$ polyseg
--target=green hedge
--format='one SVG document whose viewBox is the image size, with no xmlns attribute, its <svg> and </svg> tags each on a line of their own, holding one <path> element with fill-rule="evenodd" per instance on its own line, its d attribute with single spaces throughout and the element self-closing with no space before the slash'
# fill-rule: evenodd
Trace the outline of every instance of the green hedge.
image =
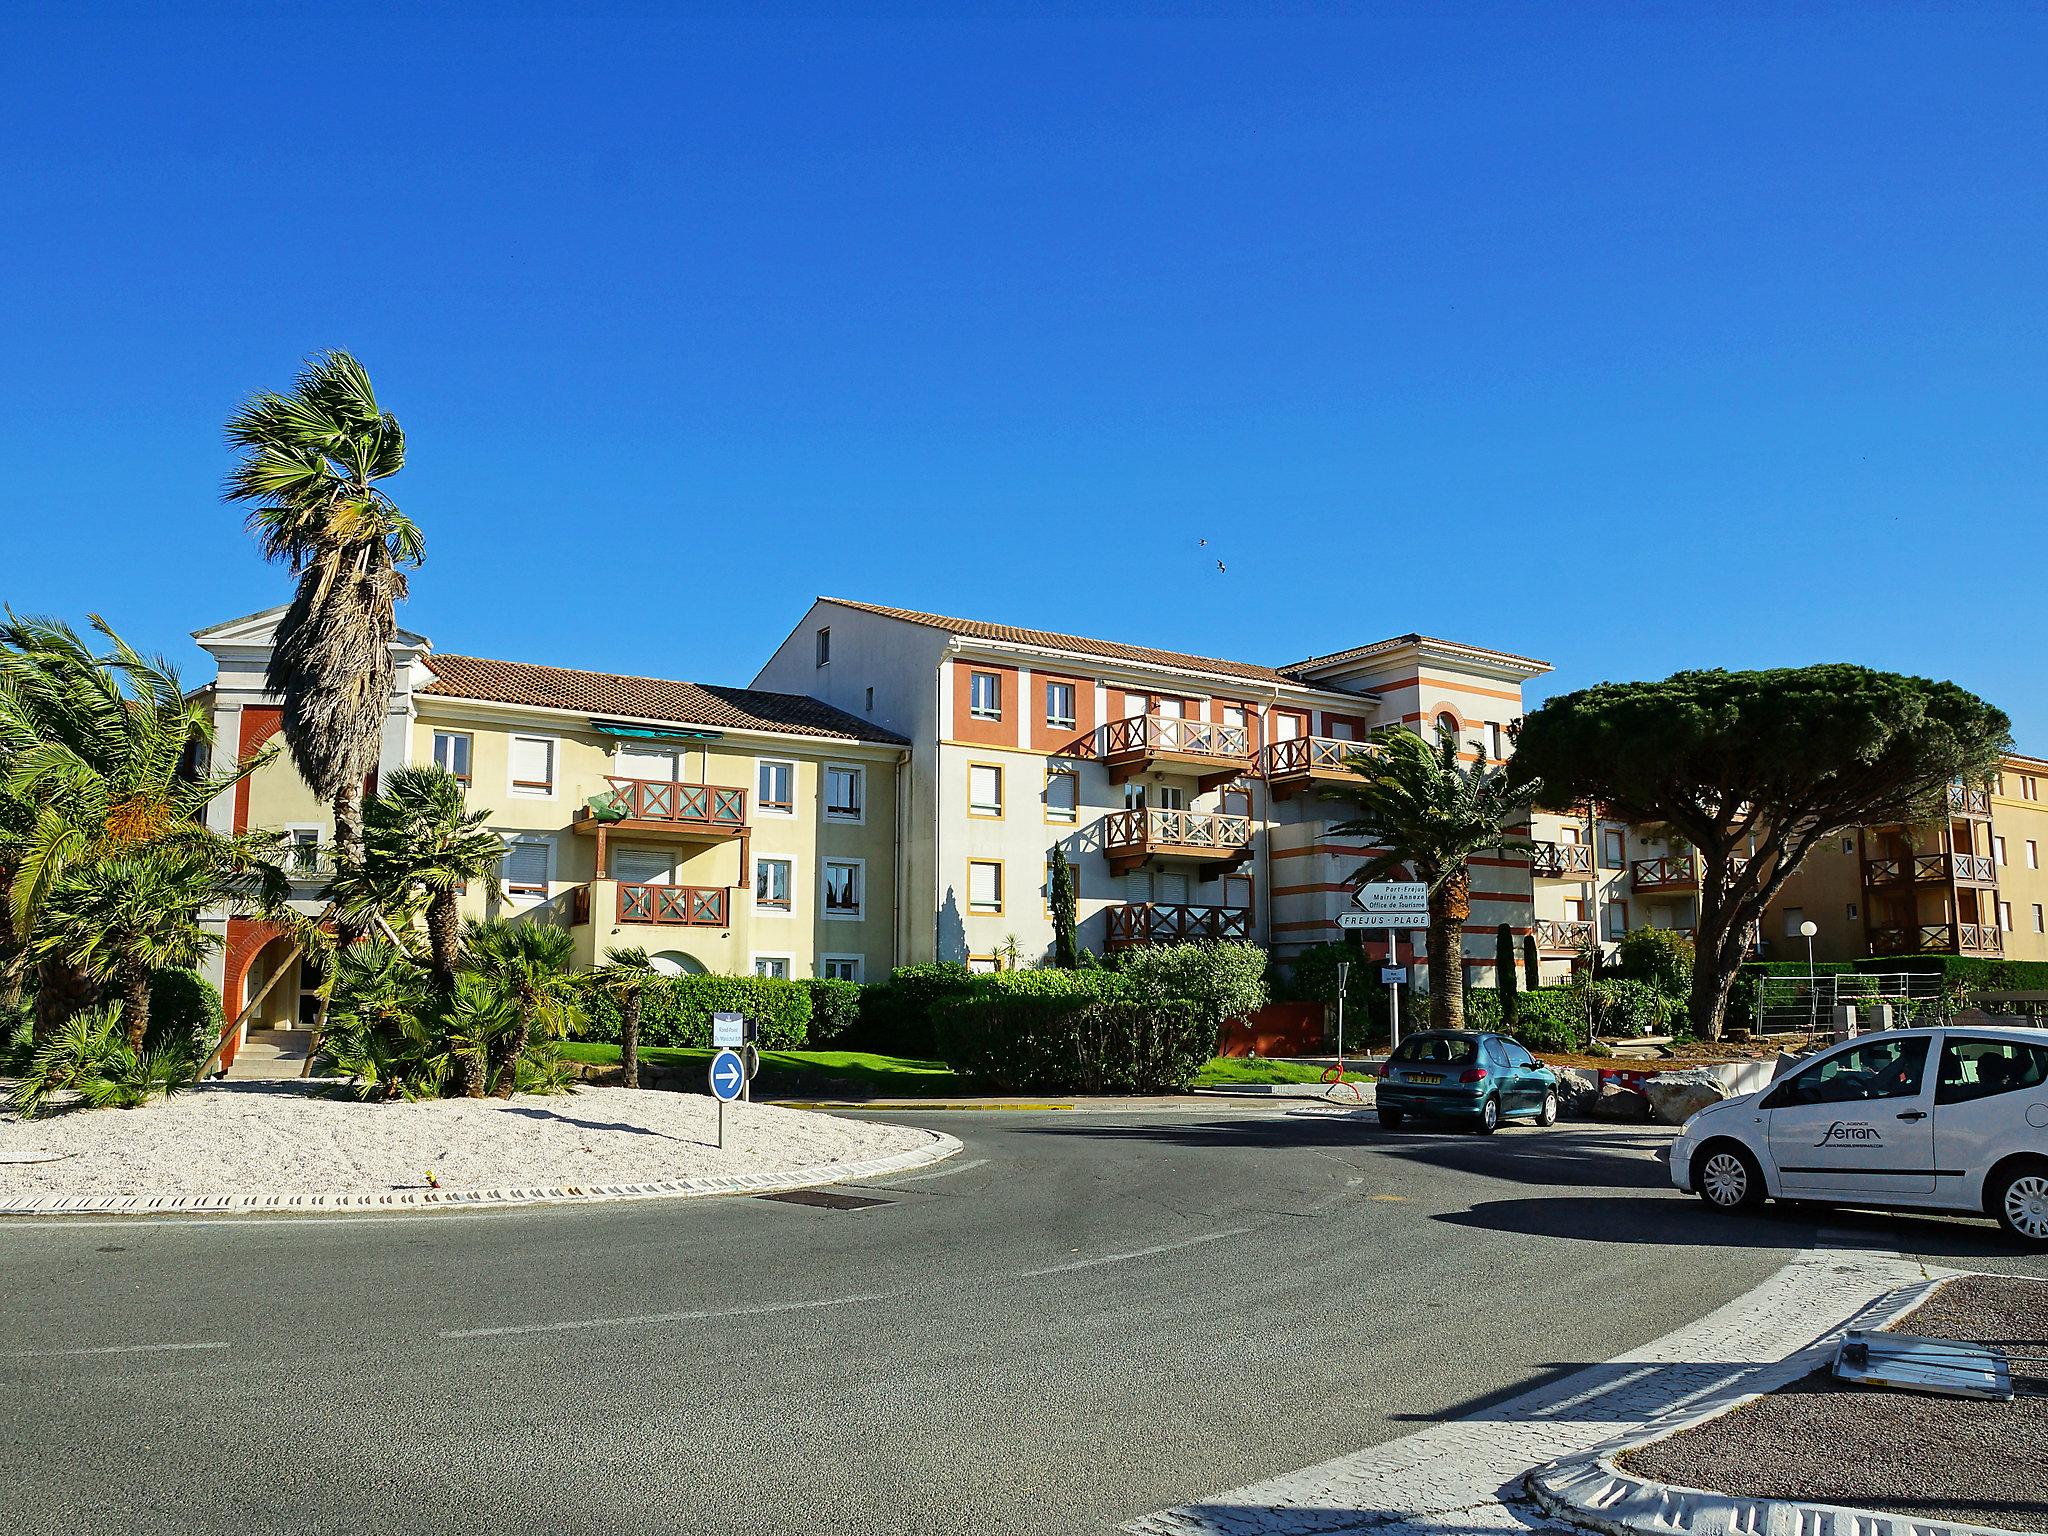
<svg viewBox="0 0 2048 1536">
<path fill-rule="evenodd" d="M 1157 1003 L 1169 998 L 1190 1000 L 1215 1034 L 1230 1020 L 1248 1018 L 1266 1004 L 1268 993 L 1265 977 L 1269 956 L 1260 946 L 1235 941 L 1148 946 L 1129 950 L 1119 957 L 1115 973 L 1141 998 Z"/>
<path fill-rule="evenodd" d="M 170 968 L 154 972 L 150 985 L 150 1020 L 145 1048 L 150 1049 L 200 1042 L 209 1051 L 226 1027 L 221 993 L 195 969 Z"/>
<path fill-rule="evenodd" d="M 1022 971 L 977 977 L 968 989 L 939 1003 L 934 1021 L 940 1057 L 965 1077 L 1001 1090 L 1100 1093 L 1186 1090 L 1212 1054 L 1216 1036 L 1206 1003 L 1156 996 L 1115 972 Z"/>
<path fill-rule="evenodd" d="M 964 995 L 974 981 L 966 966 L 955 961 L 894 969 L 886 981 L 865 986 L 861 991 L 858 1020 L 853 1043 L 866 1050 L 924 1058 L 937 1055 L 933 1019 L 936 1008 L 944 1001 Z"/>
<path fill-rule="evenodd" d="M 1514 1037 L 1534 1050 L 1580 1052 L 1588 1045 L 1588 1017 L 1591 1013 L 1600 1039 L 1633 1038 L 1682 1029 L 1684 1022 L 1684 1003 L 1667 997 L 1645 981 L 1612 976 L 1595 982 L 1576 981 L 1520 993 Z M 1467 1027 L 1483 1030 L 1499 1029 L 1498 993 L 1491 989 L 1466 992 Z"/>
<path fill-rule="evenodd" d="M 812 998 L 805 982 L 767 978 L 688 975 L 669 978 L 645 991 L 642 1004 L 640 1041 L 643 1046 L 705 1048 L 711 1044 L 711 1014 L 723 1011 L 742 1013 L 757 1024 L 757 1042 L 765 1049 L 802 1049 L 811 1042 Z M 617 999 L 607 995 L 595 973 L 585 973 L 590 978 L 579 988 L 586 1019 L 583 1039 L 618 1043 L 620 1019 Z"/>
<path fill-rule="evenodd" d="M 1978 991 L 2048 991 L 2048 962 L 2011 960 L 1941 954 L 1914 956 L 1874 957 L 1858 960 L 1853 968 L 1863 972 L 1939 975 L 1950 985 L 1962 985 Z"/>
<path fill-rule="evenodd" d="M 859 983 L 837 979 L 813 978 L 801 982 L 809 996 L 811 1008 L 808 1043 L 813 1047 L 842 1043 L 857 1030 L 860 1019 L 863 989 Z"/>
</svg>

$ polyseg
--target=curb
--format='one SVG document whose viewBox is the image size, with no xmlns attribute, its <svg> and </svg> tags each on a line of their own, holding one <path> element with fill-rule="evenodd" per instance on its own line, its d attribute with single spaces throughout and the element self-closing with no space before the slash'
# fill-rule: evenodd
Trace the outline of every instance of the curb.
<svg viewBox="0 0 2048 1536">
<path fill-rule="evenodd" d="M 696 1176 L 692 1178 L 619 1184 L 454 1191 L 390 1191 L 341 1195 L 105 1196 L 39 1196 L 0 1204 L 0 1216 L 125 1215 L 283 1213 L 312 1215 L 366 1211 L 415 1211 L 684 1198 L 765 1193 L 887 1176 L 935 1164 L 961 1151 L 962 1142 L 942 1132 L 924 1131 L 929 1143 L 884 1157 L 817 1165 L 774 1173 Z"/>
<path fill-rule="evenodd" d="M 1599 1446 L 1591 1454 L 1533 1470 L 1524 1480 L 1528 1493 L 1547 1514 L 1610 1536 L 1729 1536 L 1729 1532 L 1774 1536 L 2016 1536 L 2002 1529 L 1820 1503 L 1729 1495 L 1639 1477 L 1619 1467 L 1617 1459 L 1635 1449 L 1671 1437 L 1758 1400 L 1826 1364 L 1832 1357 L 1841 1328 L 1761 1371 L 1743 1391 L 1684 1408 L 1627 1437 Z M 1866 1328 L 1886 1328 L 1911 1312 L 1954 1275 L 1942 1275 L 1924 1282 L 1895 1289 L 1872 1303 L 1867 1320 L 1851 1320 Z"/>
<path fill-rule="evenodd" d="M 811 1111 L 932 1112 L 1026 1112 L 1071 1111 L 1079 1107 L 1073 1103 L 1004 1103 L 888 1101 L 830 1100 L 763 1100 L 774 1107 Z"/>
</svg>

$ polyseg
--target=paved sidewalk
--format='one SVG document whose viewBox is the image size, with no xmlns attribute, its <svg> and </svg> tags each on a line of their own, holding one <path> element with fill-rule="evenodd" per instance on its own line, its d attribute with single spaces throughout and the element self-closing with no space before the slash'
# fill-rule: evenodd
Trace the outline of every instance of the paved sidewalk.
<svg viewBox="0 0 2048 1536">
<path fill-rule="evenodd" d="M 1138 1536 L 1311 1536 L 1370 1531 L 1382 1536 L 1432 1536 L 1567 1529 L 1541 1512 L 1523 1489 L 1531 1470 L 1585 1454 L 1682 1410 L 1696 1411 L 1789 1381 L 1806 1367 L 1786 1358 L 1870 1313 L 1889 1315 L 1913 1292 L 1946 1273 L 1888 1255 L 1826 1251 L 1800 1256 L 1752 1293 L 1653 1343 L 1498 1404 L 1390 1443 L 1132 1522 L 1124 1528 Z"/>
</svg>

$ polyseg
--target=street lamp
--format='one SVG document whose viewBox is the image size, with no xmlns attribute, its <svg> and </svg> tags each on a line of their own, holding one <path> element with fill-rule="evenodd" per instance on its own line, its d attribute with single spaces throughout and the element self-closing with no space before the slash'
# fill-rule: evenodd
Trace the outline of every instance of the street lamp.
<svg viewBox="0 0 2048 1536">
<path fill-rule="evenodd" d="M 1816 923 L 1811 920 L 1801 922 L 1799 932 L 1806 940 L 1809 963 L 1809 1007 L 1810 1013 L 1809 1036 L 1817 1032 L 1817 981 L 1813 945 L 1813 941 L 1818 931 Z"/>
</svg>

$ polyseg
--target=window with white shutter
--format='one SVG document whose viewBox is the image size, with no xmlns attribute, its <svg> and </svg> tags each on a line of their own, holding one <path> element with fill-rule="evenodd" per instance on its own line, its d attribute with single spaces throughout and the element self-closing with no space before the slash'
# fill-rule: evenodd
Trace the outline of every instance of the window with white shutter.
<svg viewBox="0 0 2048 1536">
<path fill-rule="evenodd" d="M 502 882 L 507 893 L 514 896 L 547 896 L 551 870 L 551 846 L 545 839 L 520 837 L 507 846 L 502 869 Z"/>
<path fill-rule="evenodd" d="M 523 735 L 513 735 L 509 742 L 511 790 L 516 795 L 538 797 L 553 796 L 555 782 L 556 741 L 550 737 Z"/>
</svg>

